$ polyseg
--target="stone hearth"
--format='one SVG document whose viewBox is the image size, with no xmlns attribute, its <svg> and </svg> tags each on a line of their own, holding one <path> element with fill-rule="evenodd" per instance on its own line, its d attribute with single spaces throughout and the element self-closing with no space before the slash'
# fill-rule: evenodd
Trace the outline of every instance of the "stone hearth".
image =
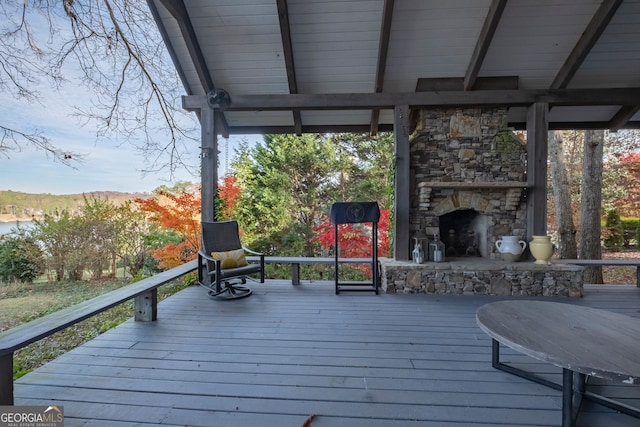
<svg viewBox="0 0 640 427">
<path fill-rule="evenodd" d="M 558 296 L 581 297 L 583 293 L 583 267 L 564 264 L 542 265 L 531 262 L 509 262 L 479 258 L 466 258 L 462 260 L 438 263 L 432 262 L 420 264 L 380 257 L 379 261 L 381 269 L 381 288 L 388 293 L 420 293 L 474 295 L 520 296 Z"/>
</svg>

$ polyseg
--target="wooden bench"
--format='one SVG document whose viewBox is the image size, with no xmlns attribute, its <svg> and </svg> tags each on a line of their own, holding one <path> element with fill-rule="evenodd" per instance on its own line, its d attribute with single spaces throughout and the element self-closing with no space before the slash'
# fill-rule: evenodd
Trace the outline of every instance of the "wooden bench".
<svg viewBox="0 0 640 427">
<path fill-rule="evenodd" d="M 603 310 L 563 303 L 532 300 L 507 300 L 484 305 L 477 310 L 476 319 L 480 328 L 492 338 L 492 367 L 562 391 L 562 427 L 573 427 L 583 398 L 635 417 L 640 418 L 640 409 L 625 404 L 588 391 L 586 381 L 588 376 L 602 378 L 626 384 L 640 384 L 640 319 Z M 538 360 L 550 363 L 563 369 L 562 384 L 557 384 L 534 374 L 500 361 L 500 343 Z"/>
<path fill-rule="evenodd" d="M 558 259 L 551 262 L 556 263 L 561 263 L 578 265 L 588 267 L 617 266 L 625 266 L 636 267 L 636 283 L 637 287 L 640 287 L 640 259 L 603 259 L 599 260 L 591 259 Z"/>
<path fill-rule="evenodd" d="M 98 314 L 134 298 L 135 313 L 134 318 L 138 321 L 155 321 L 157 317 L 157 288 L 186 274 L 196 269 L 197 265 L 197 259 L 190 262 L 94 298 L 10 329 L 0 333 L 0 405 L 13 405 L 13 358 L 14 352 L 30 344 Z"/>
<path fill-rule="evenodd" d="M 291 278 L 293 285 L 300 285 L 300 265 L 303 264 L 309 265 L 318 264 L 333 265 L 336 259 L 332 257 L 299 257 L 277 256 L 265 256 L 265 263 L 278 264 L 291 264 Z M 338 262 L 342 264 L 371 264 L 372 260 L 371 258 L 339 258 Z M 248 255 L 247 260 L 254 262 L 258 260 L 258 257 Z"/>
</svg>

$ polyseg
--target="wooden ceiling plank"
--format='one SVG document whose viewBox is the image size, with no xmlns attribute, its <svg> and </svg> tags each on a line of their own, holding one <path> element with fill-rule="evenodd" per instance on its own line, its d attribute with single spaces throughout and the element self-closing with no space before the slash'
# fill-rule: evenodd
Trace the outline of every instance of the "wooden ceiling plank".
<svg viewBox="0 0 640 427">
<path fill-rule="evenodd" d="M 277 0 L 278 17 L 281 36 L 286 70 L 289 89 L 290 94 L 297 94 L 298 90 L 291 34 L 287 0 Z M 296 135 L 302 135 L 302 118 L 299 110 L 294 110 L 293 112 L 294 127 Z"/>
<path fill-rule="evenodd" d="M 394 0 L 385 0 L 383 8 L 383 13 L 382 17 L 378 53 L 374 91 L 374 92 L 378 93 L 382 92 L 384 85 L 384 80 L 387 61 L 392 20 L 393 16 Z M 376 135 L 378 131 L 380 110 L 375 108 L 371 113 L 370 130 L 371 135 Z"/>
<path fill-rule="evenodd" d="M 419 78 L 416 87 L 416 92 L 441 91 L 459 91 L 464 90 L 464 78 L 451 77 Z M 490 77 L 478 77 L 474 85 L 474 89 L 479 90 L 515 90 L 519 88 L 519 78 L 516 76 L 494 76 Z"/>
<path fill-rule="evenodd" d="M 183 0 L 159 0 L 161 3 L 177 21 L 181 31 L 183 38 L 193 62 L 200 81 L 206 93 L 216 89 L 197 38 Z M 229 134 L 228 130 L 229 126 L 223 114 L 219 114 L 220 119 L 219 122 L 222 128 L 220 133 L 226 138 Z"/>
<path fill-rule="evenodd" d="M 551 84 L 550 89 L 559 89 L 566 88 L 573 77 L 587 56 L 602 34 L 624 0 L 604 0 L 594 15 L 576 44 Z"/>
<path fill-rule="evenodd" d="M 473 90 L 479 72 L 499 23 L 508 0 L 493 0 L 490 6 L 477 42 L 464 78 L 464 90 Z"/>
<path fill-rule="evenodd" d="M 215 89 L 213 82 L 209 73 L 208 68 L 198 41 L 192 24 L 185 6 L 183 0 L 159 0 L 163 5 L 178 22 L 184 40 L 194 63 L 200 81 L 206 92 Z"/>
</svg>

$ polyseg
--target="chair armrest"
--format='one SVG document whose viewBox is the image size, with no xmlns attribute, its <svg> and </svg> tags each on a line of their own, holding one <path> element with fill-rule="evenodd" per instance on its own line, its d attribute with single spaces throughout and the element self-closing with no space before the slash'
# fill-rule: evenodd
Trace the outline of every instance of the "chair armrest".
<svg viewBox="0 0 640 427">
<path fill-rule="evenodd" d="M 251 254 L 258 255 L 260 260 L 259 262 L 260 268 L 260 283 L 264 283 L 265 279 L 265 257 L 264 253 L 254 251 L 244 246 L 241 247 L 247 252 Z"/>
<path fill-rule="evenodd" d="M 201 250 L 199 250 L 198 253 L 199 257 L 203 258 L 208 261 L 217 263 L 220 260 L 215 259 L 211 256 L 205 253 Z"/>
<path fill-rule="evenodd" d="M 264 254 L 260 252 L 254 251 L 244 246 L 241 247 L 247 252 L 254 255 L 258 255 L 259 256 L 264 257 Z"/>
</svg>

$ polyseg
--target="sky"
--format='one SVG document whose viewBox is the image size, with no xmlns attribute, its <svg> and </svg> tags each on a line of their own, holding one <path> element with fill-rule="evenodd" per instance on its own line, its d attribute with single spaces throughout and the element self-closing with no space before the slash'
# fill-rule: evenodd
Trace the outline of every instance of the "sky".
<svg viewBox="0 0 640 427">
<path fill-rule="evenodd" d="M 150 192 L 162 185 L 170 186 L 179 181 L 199 182 L 200 178 L 182 170 L 177 171 L 173 181 L 168 180 L 168 172 L 144 174 L 145 160 L 130 143 L 121 143 L 117 138 L 96 140 L 96 136 L 90 127 L 83 127 L 77 118 L 72 116 L 73 111 L 70 100 L 78 100 L 88 96 L 83 93 L 84 88 L 71 89 L 67 88 L 62 92 L 43 97 L 44 105 L 30 104 L 16 100 L 6 94 L 0 104 L 0 115 L 3 125 L 21 127 L 25 124 L 36 127 L 57 147 L 84 155 L 82 162 L 74 165 L 75 169 L 54 160 L 52 156 L 29 145 L 24 145 L 21 151 L 0 152 L 0 189 L 31 193 L 66 194 L 91 193 L 95 191 Z M 234 157 L 235 149 L 242 140 L 255 141 L 263 138 L 259 135 L 233 136 L 227 141 L 219 136 L 221 154 L 220 177 L 225 173 L 225 156 Z M 198 143 L 194 142 L 187 159 L 192 169 L 197 171 L 199 164 Z M 224 149 L 225 145 L 229 147 L 228 154 Z"/>
</svg>

